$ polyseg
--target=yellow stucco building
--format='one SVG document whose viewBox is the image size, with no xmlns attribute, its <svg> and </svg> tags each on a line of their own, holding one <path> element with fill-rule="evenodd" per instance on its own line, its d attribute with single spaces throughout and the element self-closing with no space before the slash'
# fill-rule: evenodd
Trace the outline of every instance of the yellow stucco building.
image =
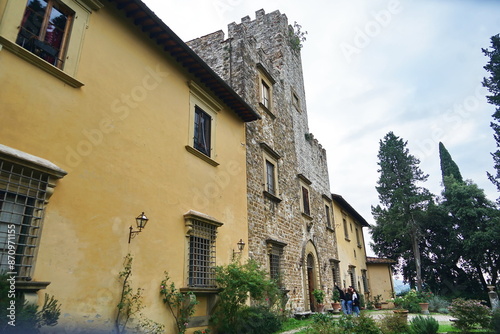
<svg viewBox="0 0 500 334">
<path fill-rule="evenodd" d="M 362 229 L 369 226 L 368 222 L 340 195 L 332 193 L 334 219 L 339 255 L 336 276 L 336 283 L 339 287 L 344 288 L 350 286 L 355 287 L 359 294 L 364 296 L 365 302 L 370 301 L 374 302 L 374 296 L 380 295 L 381 300 L 384 301 L 392 297 L 394 291 L 391 265 L 395 262 L 387 259 L 382 259 L 374 257 L 367 257 L 366 250 L 366 246 Z"/>
<path fill-rule="evenodd" d="M 45 293 L 53 295 L 62 304 L 58 330 L 67 333 L 112 331 L 122 286 L 118 277 L 127 253 L 133 257 L 132 288 L 143 288 L 144 315 L 167 326 L 165 332 L 173 332 L 174 322 L 160 297 L 159 288 L 166 270 L 177 287 L 195 292 L 199 301 L 195 320 L 197 326 L 204 326 L 216 292 L 212 267 L 229 263 L 240 240 L 248 241 L 246 183 L 245 123 L 260 117 L 152 12 L 141 1 L 57 0 L 0 0 L 0 270 L 16 274 L 16 291 L 39 303 Z M 142 212 L 150 220 L 139 234 L 135 220 Z"/>
</svg>

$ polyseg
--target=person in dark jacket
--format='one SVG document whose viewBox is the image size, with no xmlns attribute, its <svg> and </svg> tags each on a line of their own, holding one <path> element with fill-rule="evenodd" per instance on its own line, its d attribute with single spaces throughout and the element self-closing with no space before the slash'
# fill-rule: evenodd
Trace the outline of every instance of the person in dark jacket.
<svg viewBox="0 0 500 334">
<path fill-rule="evenodd" d="M 355 289 L 353 287 L 352 290 L 352 313 L 357 316 L 361 315 L 360 314 L 360 302 L 359 297 Z"/>
<path fill-rule="evenodd" d="M 346 292 L 345 296 L 347 312 L 348 315 L 352 314 L 352 307 L 353 303 L 352 296 L 352 287 L 349 287 Z"/>
<path fill-rule="evenodd" d="M 335 287 L 338 291 L 339 291 L 341 307 L 343 313 L 347 315 L 348 314 L 347 311 L 346 293 L 344 288 L 344 290 L 340 289 L 336 284 Z"/>
</svg>

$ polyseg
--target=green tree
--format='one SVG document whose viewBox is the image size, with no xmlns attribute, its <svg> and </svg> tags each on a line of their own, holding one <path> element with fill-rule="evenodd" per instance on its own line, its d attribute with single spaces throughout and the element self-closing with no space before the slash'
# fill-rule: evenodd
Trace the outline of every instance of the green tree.
<svg viewBox="0 0 500 334">
<path fill-rule="evenodd" d="M 452 222 L 448 226 L 449 236 L 447 242 L 448 246 L 444 251 L 448 253 L 454 252 L 460 255 L 461 266 L 467 270 L 472 279 L 479 280 L 485 291 L 486 285 L 485 275 L 491 278 L 493 282 L 497 281 L 499 273 L 500 226 L 499 213 L 494 203 L 488 200 L 483 190 L 470 180 L 464 181 L 458 167 L 442 143 L 440 143 L 440 157 L 444 188 L 443 195 L 444 199 L 442 204 Z"/>
<path fill-rule="evenodd" d="M 380 204 L 372 208 L 372 213 L 377 224 L 371 228 L 372 236 L 374 241 L 373 249 L 380 256 L 404 259 L 407 263 L 413 259 L 414 267 L 414 275 L 407 271 L 402 274 L 410 281 L 415 280 L 417 289 L 422 291 L 421 243 L 423 236 L 422 227 L 426 219 L 426 208 L 432 201 L 432 194 L 426 189 L 420 186 L 419 183 L 426 181 L 428 176 L 422 172 L 418 166 L 420 162 L 417 158 L 410 154 L 405 141 L 390 131 L 380 142 L 378 161 L 380 175 L 376 189 L 379 195 Z"/>
<path fill-rule="evenodd" d="M 458 166 L 453 160 L 450 154 L 441 141 L 439 144 L 439 151 L 440 161 L 442 176 L 443 184 L 444 182 L 445 176 L 453 176 L 455 180 L 459 182 L 464 182 Z"/>
<path fill-rule="evenodd" d="M 490 125 L 494 132 L 494 137 L 497 145 L 497 149 L 492 155 L 494 162 L 494 167 L 496 171 L 495 175 L 487 173 L 490 181 L 496 186 L 498 191 L 500 191 L 500 114 L 500 35 L 498 34 L 491 37 L 491 50 L 486 49 L 482 49 L 483 54 L 490 58 L 488 63 L 484 67 L 485 70 L 490 73 L 490 77 L 483 79 L 482 85 L 488 89 L 491 94 L 492 95 L 486 96 L 489 103 L 496 106 L 495 112 L 492 116 L 493 120 Z M 500 203 L 500 198 L 496 200 Z"/>
</svg>

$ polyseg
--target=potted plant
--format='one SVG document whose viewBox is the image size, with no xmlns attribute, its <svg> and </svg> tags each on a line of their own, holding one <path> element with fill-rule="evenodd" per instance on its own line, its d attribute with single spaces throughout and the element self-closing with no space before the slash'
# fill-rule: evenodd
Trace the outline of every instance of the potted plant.
<svg viewBox="0 0 500 334">
<path fill-rule="evenodd" d="M 315 289 L 312 293 L 316 301 L 317 305 L 317 312 L 322 312 L 324 307 L 324 303 L 325 293 L 323 290 L 319 289 Z"/>
<path fill-rule="evenodd" d="M 340 299 L 340 292 L 336 289 L 333 290 L 332 299 L 332 307 L 334 311 L 335 312 L 339 312 L 340 308 L 341 308 Z"/>
<path fill-rule="evenodd" d="M 374 296 L 374 304 L 375 308 L 380 309 L 381 309 L 381 301 L 382 295 L 379 294 L 379 295 Z"/>
</svg>

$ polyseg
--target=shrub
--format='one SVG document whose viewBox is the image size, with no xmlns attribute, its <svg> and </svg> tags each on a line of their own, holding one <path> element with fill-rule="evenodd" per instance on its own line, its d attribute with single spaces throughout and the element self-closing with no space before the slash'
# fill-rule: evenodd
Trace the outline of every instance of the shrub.
<svg viewBox="0 0 500 334">
<path fill-rule="evenodd" d="M 429 300 L 429 311 L 443 313 L 439 311 L 442 310 L 446 310 L 446 313 L 448 313 L 447 309 L 449 305 L 449 301 L 440 296 L 434 295 Z"/>
<path fill-rule="evenodd" d="M 420 313 L 421 309 L 419 303 L 423 301 L 422 300 L 421 294 L 414 290 L 408 290 L 407 292 L 400 296 L 395 299 L 394 303 L 398 305 L 398 308 L 406 309 L 407 310 L 411 313 Z"/>
<path fill-rule="evenodd" d="M 239 310 L 236 322 L 230 332 L 241 334 L 251 334 L 255 333 L 264 334 L 268 334 L 273 333 L 281 329 L 281 322 L 278 316 L 273 313 L 267 307 L 261 306 L 256 307 L 245 307 Z"/>
<path fill-rule="evenodd" d="M 432 317 L 424 317 L 419 315 L 411 320 L 410 323 L 410 333 L 413 334 L 435 334 L 437 333 L 439 328 L 439 324 L 437 320 Z"/>
<path fill-rule="evenodd" d="M 491 319 L 491 312 L 489 308 L 481 303 L 481 301 L 477 300 L 467 300 L 460 298 L 458 298 L 453 300 L 449 308 L 450 314 L 457 320 L 453 323 L 453 327 L 454 326 L 462 331 L 467 331 L 471 329 L 476 326 L 480 326 L 482 328 L 486 328 L 490 325 Z"/>
<path fill-rule="evenodd" d="M 253 321 L 251 315 L 260 312 L 253 310 L 247 310 L 246 302 L 250 295 L 254 305 L 269 309 L 281 298 L 281 292 L 278 288 L 275 282 L 267 278 L 266 273 L 260 269 L 256 261 L 250 260 L 245 264 L 234 262 L 226 266 L 217 267 L 216 272 L 216 281 L 220 289 L 219 296 L 219 302 L 211 320 L 213 325 L 217 327 L 221 333 L 235 333 L 236 328 L 241 326 L 245 327 L 241 322 L 245 320 L 239 318 L 245 316 L 248 321 Z"/>
<path fill-rule="evenodd" d="M 358 317 L 353 318 L 353 321 L 355 326 L 352 332 L 354 334 L 379 334 L 382 332 L 381 331 L 378 327 L 376 322 L 372 317 L 368 316 L 363 313 L 360 313 L 362 314 Z"/>
<path fill-rule="evenodd" d="M 383 334 L 400 334 L 409 332 L 409 328 L 406 317 L 396 314 L 385 314 L 379 321 L 379 325 L 381 330 Z"/>
<path fill-rule="evenodd" d="M 332 316 L 328 314 L 317 313 L 312 316 L 312 320 L 313 320 L 312 324 L 308 328 L 306 332 L 312 334 L 340 334 L 344 333 L 344 329 L 338 326 L 338 324 Z"/>
</svg>

